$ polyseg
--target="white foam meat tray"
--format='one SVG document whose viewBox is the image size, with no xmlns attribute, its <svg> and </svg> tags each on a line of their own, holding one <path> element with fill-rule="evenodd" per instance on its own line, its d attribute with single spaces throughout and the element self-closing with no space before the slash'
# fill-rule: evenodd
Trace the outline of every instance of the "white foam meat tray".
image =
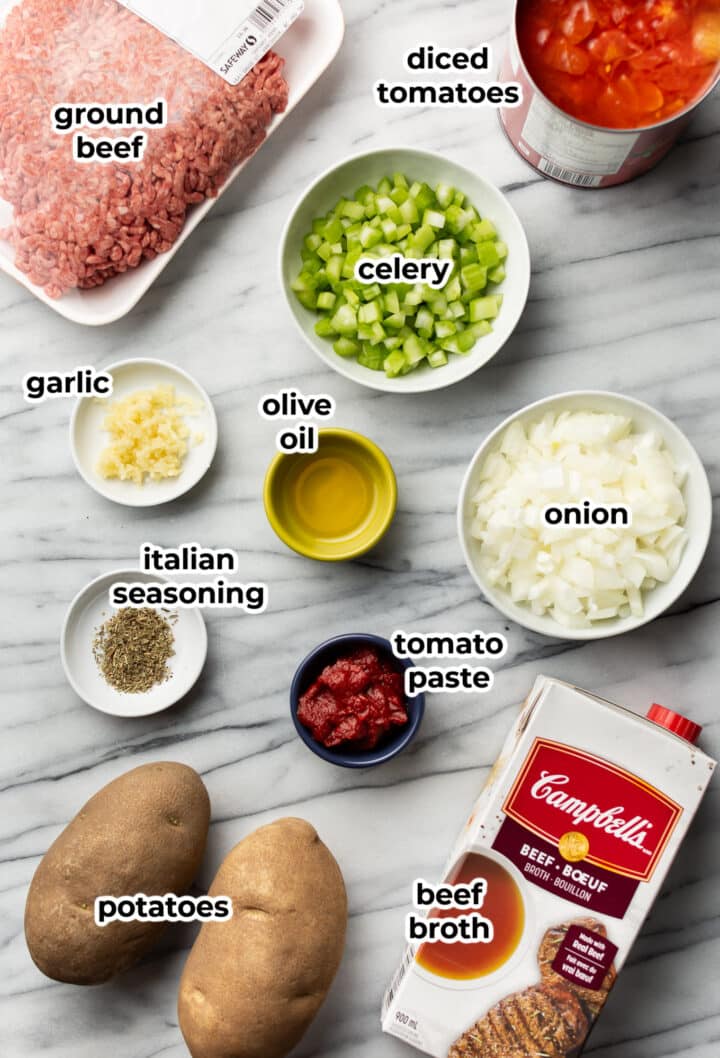
<svg viewBox="0 0 720 1058">
<path fill-rule="evenodd" d="M 92 326 L 106 325 L 123 317 L 134 307 L 165 269 L 179 249 L 253 158 L 239 165 L 231 175 L 216 198 L 207 200 L 189 212 L 183 231 L 171 250 L 111 280 L 103 286 L 88 291 L 72 290 L 59 299 L 52 299 L 15 267 L 13 249 L 8 242 L 0 240 L 0 270 L 15 279 L 36 297 L 62 316 L 76 323 Z M 344 38 L 345 24 L 339 0 L 305 0 L 304 12 L 280 40 L 275 48 L 286 60 L 285 71 L 289 86 L 289 102 L 285 113 L 275 117 L 268 129 L 268 138 L 290 116 L 295 108 L 330 65 L 337 54 Z M 0 199 L 0 228 L 10 226 L 13 212 L 9 204 Z M 0 23 L 18 0 L 0 1 Z"/>
</svg>

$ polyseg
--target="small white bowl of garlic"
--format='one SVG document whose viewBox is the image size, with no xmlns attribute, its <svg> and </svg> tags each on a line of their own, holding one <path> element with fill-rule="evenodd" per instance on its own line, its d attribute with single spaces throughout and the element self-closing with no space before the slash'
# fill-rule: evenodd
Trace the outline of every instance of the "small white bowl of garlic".
<svg viewBox="0 0 720 1058">
<path fill-rule="evenodd" d="M 470 464 L 461 488 L 458 512 L 459 534 L 467 566 L 486 599 L 508 618 L 531 630 L 552 637 L 576 640 L 600 639 L 625 633 L 653 621 L 678 600 L 697 573 L 709 543 L 712 520 L 712 496 L 705 468 L 691 443 L 670 420 L 651 407 L 627 396 L 601 391 L 581 391 L 555 395 L 531 404 L 504 421 L 483 443 Z"/>
</svg>

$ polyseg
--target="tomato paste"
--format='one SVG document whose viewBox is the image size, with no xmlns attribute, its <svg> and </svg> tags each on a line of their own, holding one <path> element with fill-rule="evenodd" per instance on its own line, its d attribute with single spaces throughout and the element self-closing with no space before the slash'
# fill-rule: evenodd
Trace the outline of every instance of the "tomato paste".
<svg viewBox="0 0 720 1058">
<path fill-rule="evenodd" d="M 716 72 L 720 58 L 720 0 L 521 0 L 518 10 L 518 42 L 525 65 L 539 90 L 558 107 L 583 122 L 615 129 L 636 129 L 663 122 L 684 110 L 703 94 Z"/>
<path fill-rule="evenodd" d="M 300 700 L 297 716 L 300 721 L 310 732 L 316 741 L 329 748 L 348 743 L 361 750 L 372 750 L 390 730 L 407 725 L 409 718 L 406 710 L 402 674 L 373 648 L 361 648 L 339 659 L 325 669 Z"/>
</svg>

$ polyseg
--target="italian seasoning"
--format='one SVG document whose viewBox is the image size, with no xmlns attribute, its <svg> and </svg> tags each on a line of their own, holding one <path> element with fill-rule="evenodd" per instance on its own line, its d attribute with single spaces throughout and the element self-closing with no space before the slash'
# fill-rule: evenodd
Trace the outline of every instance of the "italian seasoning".
<svg viewBox="0 0 720 1058">
<path fill-rule="evenodd" d="M 151 608 L 123 608 L 106 621 L 97 631 L 93 643 L 93 654 L 105 681 L 119 692 L 130 694 L 141 694 L 168 680 L 172 674 L 167 664 L 175 654 L 175 639 L 172 627 L 178 616 L 170 613 L 166 616 Z"/>
</svg>

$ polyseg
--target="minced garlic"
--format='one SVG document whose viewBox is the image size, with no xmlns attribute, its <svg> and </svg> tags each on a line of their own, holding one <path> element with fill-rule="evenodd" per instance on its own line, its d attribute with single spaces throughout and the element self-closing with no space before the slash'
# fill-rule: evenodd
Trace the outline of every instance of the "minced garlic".
<svg viewBox="0 0 720 1058">
<path fill-rule="evenodd" d="M 101 453 L 97 468 L 99 474 L 106 479 L 117 479 L 143 485 L 147 477 L 154 481 L 179 477 L 189 446 L 190 430 L 184 418 L 185 414 L 197 414 L 201 407 L 188 397 L 177 397 L 174 386 L 159 385 L 152 389 L 138 391 L 110 405 L 103 427 L 111 436 L 111 442 Z"/>
</svg>

